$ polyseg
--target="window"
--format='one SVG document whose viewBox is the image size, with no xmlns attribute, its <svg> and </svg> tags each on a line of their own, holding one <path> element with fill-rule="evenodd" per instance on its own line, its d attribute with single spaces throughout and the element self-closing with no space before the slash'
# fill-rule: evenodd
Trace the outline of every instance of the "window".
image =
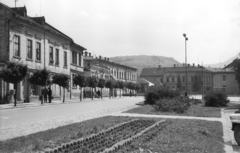
<svg viewBox="0 0 240 153">
<path fill-rule="evenodd" d="M 41 44 L 38 42 L 36 42 L 36 59 L 37 61 L 41 61 Z"/>
<path fill-rule="evenodd" d="M 59 49 L 56 49 L 55 52 L 55 64 L 58 65 L 59 65 Z"/>
<path fill-rule="evenodd" d="M 64 51 L 64 66 L 67 66 L 67 53 L 68 52 Z"/>
<path fill-rule="evenodd" d="M 182 80 L 182 82 L 185 82 L 185 77 L 183 75 Z"/>
<path fill-rule="evenodd" d="M 14 56 L 20 57 L 20 37 L 16 35 L 14 37 Z"/>
<path fill-rule="evenodd" d="M 226 76 L 223 76 L 223 81 L 226 81 Z"/>
<path fill-rule="evenodd" d="M 169 78 L 167 78 L 167 82 L 169 82 Z"/>
<path fill-rule="evenodd" d="M 73 83 L 73 81 L 72 82 L 72 86 L 73 88 L 77 88 L 77 85 Z M 74 77 L 78 76 L 76 74 L 72 74 L 72 81 L 74 78 Z"/>
<path fill-rule="evenodd" d="M 72 52 L 72 64 L 78 65 L 77 64 L 77 53 L 73 51 Z"/>
<path fill-rule="evenodd" d="M 27 57 L 28 59 L 32 59 L 32 40 L 28 39 L 27 40 Z"/>
<path fill-rule="evenodd" d="M 83 65 L 81 64 L 82 62 L 82 56 L 83 55 L 79 54 L 79 66 Z"/>
<path fill-rule="evenodd" d="M 176 81 L 175 80 L 175 78 L 172 78 L 172 82 Z"/>
<path fill-rule="evenodd" d="M 53 64 L 54 60 L 53 62 L 53 47 L 50 47 L 49 50 L 49 64 Z"/>
</svg>

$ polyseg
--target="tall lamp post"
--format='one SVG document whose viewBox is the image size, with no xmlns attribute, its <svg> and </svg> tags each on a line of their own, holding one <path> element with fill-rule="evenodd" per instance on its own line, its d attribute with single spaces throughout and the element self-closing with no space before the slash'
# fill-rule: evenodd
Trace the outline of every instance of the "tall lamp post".
<svg viewBox="0 0 240 153">
<path fill-rule="evenodd" d="M 188 82 L 187 69 L 187 42 L 188 38 L 187 38 L 186 34 L 183 34 L 183 35 L 185 39 L 185 66 L 186 80 L 186 89 L 185 96 L 188 96 L 187 91 L 188 91 L 187 80 Z"/>
</svg>

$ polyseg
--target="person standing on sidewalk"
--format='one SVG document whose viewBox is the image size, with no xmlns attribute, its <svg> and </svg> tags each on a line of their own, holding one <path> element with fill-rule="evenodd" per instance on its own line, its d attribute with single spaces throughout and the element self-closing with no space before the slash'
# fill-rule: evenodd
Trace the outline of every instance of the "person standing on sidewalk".
<svg viewBox="0 0 240 153">
<path fill-rule="evenodd" d="M 48 95 L 49 103 L 51 103 L 52 97 L 52 91 L 49 85 L 48 91 Z"/>
<path fill-rule="evenodd" d="M 46 87 L 44 87 L 43 92 L 42 94 L 44 99 L 44 103 L 47 103 L 47 97 L 48 91 Z"/>
<path fill-rule="evenodd" d="M 99 99 L 101 94 L 100 90 L 97 91 L 98 99 Z"/>
</svg>

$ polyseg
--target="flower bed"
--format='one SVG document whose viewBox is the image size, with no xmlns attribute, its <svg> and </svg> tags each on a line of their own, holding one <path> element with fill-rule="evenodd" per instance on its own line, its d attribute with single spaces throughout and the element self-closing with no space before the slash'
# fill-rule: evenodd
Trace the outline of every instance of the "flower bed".
<svg viewBox="0 0 240 153">
<path fill-rule="evenodd" d="M 92 153 L 98 152 L 111 153 L 130 143 L 132 141 L 140 136 L 145 132 L 154 127 L 165 121 L 161 121 L 157 122 L 153 120 L 142 120 L 136 119 L 126 122 L 122 123 L 118 125 L 102 131 L 96 134 L 90 135 L 89 137 L 83 138 L 78 139 L 62 145 L 53 149 L 48 149 L 44 152 L 47 153 L 53 153 L 72 152 L 76 152 L 83 153 L 94 152 Z"/>
</svg>

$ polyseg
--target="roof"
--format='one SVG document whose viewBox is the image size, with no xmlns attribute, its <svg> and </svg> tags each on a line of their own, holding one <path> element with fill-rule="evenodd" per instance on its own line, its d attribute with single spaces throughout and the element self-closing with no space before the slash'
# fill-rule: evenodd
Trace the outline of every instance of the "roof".
<svg viewBox="0 0 240 153">
<path fill-rule="evenodd" d="M 141 77 L 148 76 L 163 76 L 164 74 L 171 73 L 175 73 L 184 72 L 186 71 L 185 67 L 162 67 L 160 68 L 143 68 L 141 73 L 140 75 Z M 205 69 L 207 68 L 197 67 L 187 67 L 187 71 L 190 72 L 207 72 L 211 73 L 212 71 Z"/>
<path fill-rule="evenodd" d="M 149 86 L 149 82 L 142 78 L 138 76 L 137 78 L 138 80 L 137 81 L 141 84 L 148 84 Z"/>
<path fill-rule="evenodd" d="M 238 59 L 237 57 L 235 60 L 234 60 L 229 64 L 222 69 L 230 68 L 233 68 L 236 63 Z"/>
<path fill-rule="evenodd" d="M 157 79 L 158 78 L 148 77 L 142 77 L 143 79 L 147 81 L 151 84 L 159 86 L 163 86 L 162 85 Z M 151 85 L 150 84 L 150 86 L 151 86 Z"/>
<path fill-rule="evenodd" d="M 108 64 L 113 66 L 117 66 L 130 69 L 137 71 L 139 69 L 132 67 L 128 66 L 113 62 L 102 59 L 97 58 L 85 57 L 84 56 L 84 60 L 86 60 L 94 62 L 95 61 L 100 62 L 104 62 Z"/>
<path fill-rule="evenodd" d="M 0 6 L 1 5 L 7 9 L 12 12 L 15 18 L 21 21 L 26 22 L 36 27 L 46 30 L 50 32 L 61 36 L 65 38 L 71 40 L 69 41 L 73 41 L 70 37 L 58 30 L 49 24 L 45 22 L 45 18 L 43 17 L 31 17 L 27 16 L 27 10 L 25 6 L 23 7 L 19 7 L 11 8 L 6 5 L 4 5 L 4 4 L 0 2 Z M 40 23 L 44 20 L 44 24 Z"/>
</svg>

